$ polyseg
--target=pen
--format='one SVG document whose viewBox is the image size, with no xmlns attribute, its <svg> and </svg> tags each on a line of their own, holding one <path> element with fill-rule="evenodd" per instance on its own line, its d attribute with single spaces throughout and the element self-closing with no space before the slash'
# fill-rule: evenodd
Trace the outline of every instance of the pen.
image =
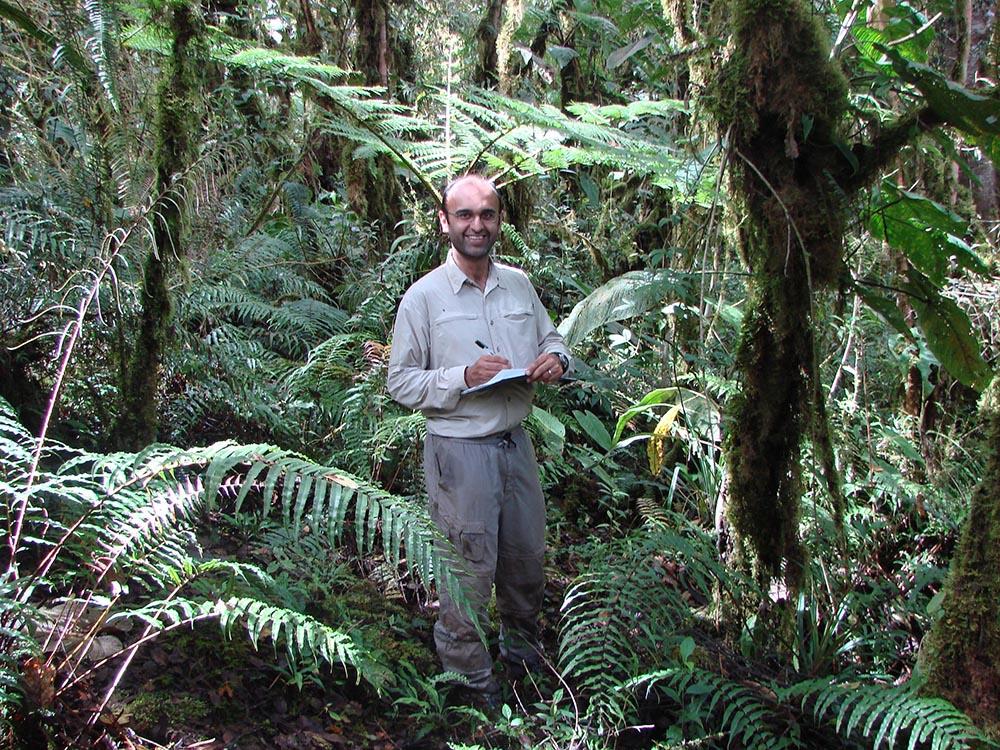
<svg viewBox="0 0 1000 750">
<path fill-rule="evenodd" d="M 484 350 L 489 354 L 494 354 L 490 348 L 484 343 L 477 339 L 474 342 L 478 347 Z"/>
</svg>

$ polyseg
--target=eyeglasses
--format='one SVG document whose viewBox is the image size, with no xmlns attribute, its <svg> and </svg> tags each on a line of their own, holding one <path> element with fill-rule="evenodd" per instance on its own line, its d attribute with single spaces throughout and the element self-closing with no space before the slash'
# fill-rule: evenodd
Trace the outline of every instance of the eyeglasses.
<svg viewBox="0 0 1000 750">
<path fill-rule="evenodd" d="M 454 217 L 463 223 L 471 223 L 477 216 L 483 224 L 493 224 L 499 220 L 499 211 L 492 209 L 485 209 L 477 213 L 467 209 L 461 209 L 454 212 L 445 212 L 450 216 Z"/>
</svg>

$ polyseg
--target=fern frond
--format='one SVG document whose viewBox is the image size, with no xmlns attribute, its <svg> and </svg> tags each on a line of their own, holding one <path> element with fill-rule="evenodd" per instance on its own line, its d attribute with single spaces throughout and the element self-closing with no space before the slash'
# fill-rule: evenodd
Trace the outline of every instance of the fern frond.
<svg viewBox="0 0 1000 750">
<path fill-rule="evenodd" d="M 392 672 L 376 659 L 372 652 L 350 635 L 303 613 L 255 598 L 235 597 L 198 601 L 180 597 L 149 602 L 142 607 L 121 611 L 110 617 L 109 623 L 121 619 L 139 619 L 156 631 L 180 625 L 215 619 L 229 638 L 237 627 L 244 629 L 256 649 L 264 638 L 270 640 L 276 651 L 281 645 L 290 664 L 302 667 L 312 662 L 355 667 L 357 680 L 364 679 L 379 691 L 393 682 Z"/>
<path fill-rule="evenodd" d="M 713 586 L 721 580 L 726 588 L 738 585 L 717 559 L 710 537 L 689 526 L 683 534 L 662 525 L 651 525 L 640 532 L 606 548 L 589 564 L 589 569 L 568 588 L 563 601 L 559 641 L 559 667 L 565 676 L 575 679 L 589 700 L 587 718 L 603 730 L 620 728 L 632 705 L 632 692 L 624 688 L 650 665 L 667 663 L 677 640 L 676 633 L 691 625 L 694 617 L 690 600 L 692 593 L 702 600 L 709 600 Z M 684 570 L 686 591 L 668 581 L 667 564 Z M 686 525 L 684 520 L 675 517 L 675 522 Z"/>
<path fill-rule="evenodd" d="M 766 750 L 776 750 L 798 746 L 790 738 L 781 736 L 781 730 L 769 727 L 768 718 L 774 715 L 775 702 L 766 698 L 768 689 L 752 690 L 744 684 L 700 668 L 672 667 L 642 675 L 626 684 L 627 689 L 645 689 L 648 695 L 655 690 L 698 717 L 701 724 L 713 732 L 724 733 L 728 738 L 727 746 Z"/>
<path fill-rule="evenodd" d="M 113 57 L 114 22 L 111 16 L 113 10 L 105 4 L 103 0 L 84 0 L 83 8 L 91 28 L 92 33 L 85 41 L 84 45 L 95 67 L 97 78 L 116 112 L 120 109 L 116 88 L 115 79 L 112 73 Z"/>
<path fill-rule="evenodd" d="M 863 738 L 867 747 L 905 748 L 911 750 L 928 745 L 935 750 L 973 747 L 986 741 L 986 737 L 971 722 L 965 714 L 943 699 L 918 696 L 910 687 L 892 687 L 875 684 L 847 684 L 825 679 L 803 681 L 776 691 L 781 701 L 796 704 L 802 711 L 809 711 L 816 721 L 833 727 L 839 736 L 850 740 Z"/>
</svg>

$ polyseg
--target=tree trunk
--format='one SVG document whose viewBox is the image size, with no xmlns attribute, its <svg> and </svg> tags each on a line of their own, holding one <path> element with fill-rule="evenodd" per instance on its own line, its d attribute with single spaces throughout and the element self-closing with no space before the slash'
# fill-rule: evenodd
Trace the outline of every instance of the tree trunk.
<svg viewBox="0 0 1000 750">
<path fill-rule="evenodd" d="M 732 422 L 726 443 L 731 498 L 729 513 L 736 534 L 755 559 L 763 580 L 782 575 L 793 590 L 799 581 L 805 556 L 797 535 L 801 491 L 800 445 L 810 424 L 819 448 L 829 444 L 813 349 L 813 292 L 833 283 L 842 269 L 841 245 L 845 224 L 843 196 L 824 177 L 844 170 L 833 162 L 840 121 L 847 104 L 847 81 L 829 57 L 825 34 L 808 4 L 793 0 L 769 0 L 759 3 L 739 1 L 732 17 L 738 18 L 733 53 L 707 97 L 733 150 L 734 184 L 747 219 L 741 230 L 741 247 L 751 271 L 750 295 L 737 356 L 742 382 L 741 392 L 728 407 Z M 814 116 L 808 140 L 802 133 L 802 113 Z"/>
<path fill-rule="evenodd" d="M 127 450 L 137 450 L 156 440 L 158 427 L 157 395 L 164 356 L 169 347 L 172 309 L 169 285 L 184 249 L 186 172 L 191 167 L 200 125 L 198 98 L 199 78 L 204 67 L 202 40 L 203 22 L 196 6 L 179 2 L 172 8 L 171 25 L 173 33 L 172 50 L 159 88 L 158 101 L 156 167 L 157 171 L 156 188 L 159 201 L 153 223 L 153 247 L 143 266 L 140 325 L 121 391 L 121 411 L 113 433 L 113 440 L 118 447 Z"/>
<path fill-rule="evenodd" d="M 343 173 L 351 206 L 358 215 L 375 225 L 378 237 L 378 257 L 384 257 L 390 248 L 397 223 L 401 220 L 401 191 L 392 160 L 386 156 L 379 156 L 362 161 L 353 157 L 354 144 L 347 142 L 342 149 Z M 389 0 L 355 0 L 354 5 L 358 36 L 355 52 L 355 67 L 362 73 L 365 84 L 385 86 L 387 98 L 391 97 L 393 61 L 389 24 Z"/>
<path fill-rule="evenodd" d="M 497 86 L 499 79 L 497 44 L 504 8 L 504 0 L 489 0 L 486 5 L 485 13 L 476 33 L 476 38 L 478 51 L 476 65 L 473 76 L 476 85 L 486 88 L 493 88 Z"/>
<path fill-rule="evenodd" d="M 997 604 L 1000 600 L 1000 377 L 995 377 L 981 399 L 980 413 L 986 436 L 985 445 L 989 451 L 986 471 L 972 497 L 971 505 L 946 585 L 941 616 L 921 645 L 920 662 L 927 679 L 924 691 L 948 699 L 996 737 L 1000 737 L 1000 618 L 997 613 Z"/>
</svg>

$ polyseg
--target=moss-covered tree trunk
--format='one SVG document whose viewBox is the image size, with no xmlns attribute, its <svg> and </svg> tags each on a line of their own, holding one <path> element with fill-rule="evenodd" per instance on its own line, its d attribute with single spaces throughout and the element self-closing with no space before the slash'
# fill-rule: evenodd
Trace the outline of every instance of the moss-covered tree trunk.
<svg viewBox="0 0 1000 750">
<path fill-rule="evenodd" d="M 989 452 L 985 474 L 974 493 L 946 586 L 941 616 L 921 645 L 921 665 L 927 677 L 925 691 L 944 697 L 966 712 L 979 724 L 1000 739 L 1000 377 L 995 377 L 982 397 L 980 413 Z"/>
<path fill-rule="evenodd" d="M 793 590 L 801 579 L 803 554 L 797 532 L 801 494 L 801 444 L 808 436 L 838 511 L 841 500 L 813 342 L 814 309 L 819 291 L 835 286 L 844 275 L 842 241 L 850 207 L 858 192 L 872 181 L 919 132 L 941 124 L 952 114 L 927 106 L 873 131 L 871 142 L 850 144 L 850 160 L 840 129 L 848 101 L 846 80 L 829 54 L 827 31 L 809 3 L 802 0 L 729 0 L 733 30 L 725 60 L 703 100 L 715 114 L 730 151 L 731 175 L 739 212 L 741 247 L 750 272 L 748 301 L 737 356 L 741 390 L 728 404 L 729 424 L 725 448 L 730 482 L 729 518 L 741 547 L 750 552 L 762 580 L 782 575 Z"/>
<path fill-rule="evenodd" d="M 842 169 L 834 142 L 847 101 L 847 83 L 836 64 L 830 62 L 825 30 L 808 4 L 795 0 L 737 0 L 732 4 L 735 27 L 729 57 L 708 97 L 731 149 L 735 190 L 742 213 L 741 246 L 751 273 L 749 299 L 737 354 L 742 390 L 729 406 L 730 426 L 726 446 L 731 498 L 729 515 L 737 536 L 753 554 L 763 579 L 782 574 L 792 586 L 799 581 L 803 554 L 797 533 L 801 488 L 800 447 L 810 425 L 825 428 L 813 349 L 813 299 L 816 291 L 836 281 L 841 270 L 841 244 L 845 223 L 843 192 L 831 179 Z"/>
<path fill-rule="evenodd" d="M 200 127 L 199 82 L 205 61 L 202 38 L 203 22 L 197 5 L 177 1 L 169 11 L 173 39 L 171 51 L 159 87 L 156 126 L 156 190 L 160 198 L 153 220 L 153 246 L 143 265 L 139 329 L 121 388 L 121 410 L 113 434 L 114 442 L 122 449 L 137 450 L 156 440 L 158 431 L 157 396 L 164 357 L 170 345 L 172 303 L 169 286 L 184 252 L 187 173 L 192 166 Z"/>
</svg>

